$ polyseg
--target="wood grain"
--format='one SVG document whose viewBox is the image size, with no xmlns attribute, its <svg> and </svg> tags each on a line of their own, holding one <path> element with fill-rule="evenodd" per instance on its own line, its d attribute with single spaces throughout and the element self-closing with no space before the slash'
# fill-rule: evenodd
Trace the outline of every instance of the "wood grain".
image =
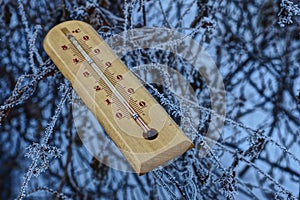
<svg viewBox="0 0 300 200">
<path fill-rule="evenodd" d="M 156 167 L 182 154 L 189 149 L 193 147 L 193 144 L 184 134 L 177 125 L 165 111 L 148 92 L 145 88 L 135 76 L 122 62 L 105 42 L 90 25 L 80 21 L 68 21 L 60 24 L 51 29 L 45 38 L 44 43 L 44 49 L 62 73 L 71 83 L 74 89 L 94 115 L 111 138 L 121 151 L 136 173 L 140 175 L 150 171 Z M 87 53 L 93 60 L 110 81 L 140 117 L 148 126 L 157 130 L 158 134 L 157 138 L 150 140 L 144 138 L 142 129 L 130 115 L 126 109 L 114 94 L 92 69 L 89 64 L 67 37 L 68 34 L 73 35 Z"/>
</svg>

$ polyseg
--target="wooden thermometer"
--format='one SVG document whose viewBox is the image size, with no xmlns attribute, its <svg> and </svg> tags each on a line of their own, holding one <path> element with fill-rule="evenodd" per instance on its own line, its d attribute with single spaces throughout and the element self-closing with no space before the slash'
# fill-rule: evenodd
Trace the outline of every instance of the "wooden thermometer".
<svg viewBox="0 0 300 200">
<path fill-rule="evenodd" d="M 113 51 L 89 24 L 79 21 L 68 21 L 60 24 L 51 29 L 45 38 L 44 43 L 44 49 L 62 73 L 71 83 L 74 89 L 95 116 L 110 137 L 121 151 L 136 173 L 140 175 L 150 171 L 156 167 L 182 154 L 189 149 L 193 147 L 193 143 L 189 140 L 172 119 L 150 94 L 137 78 L 122 62 Z"/>
</svg>

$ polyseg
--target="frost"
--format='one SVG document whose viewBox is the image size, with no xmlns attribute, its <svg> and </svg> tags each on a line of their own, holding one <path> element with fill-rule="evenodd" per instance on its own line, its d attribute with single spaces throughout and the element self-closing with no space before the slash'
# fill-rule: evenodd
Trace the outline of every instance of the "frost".
<svg viewBox="0 0 300 200">
<path fill-rule="evenodd" d="M 33 144 L 28 147 L 27 146 L 28 153 L 25 154 L 25 156 L 32 159 L 33 160 L 37 157 L 41 158 L 40 159 L 40 163 L 36 165 L 34 169 L 33 170 L 33 175 L 35 176 L 39 176 L 41 172 L 45 172 L 49 167 L 50 163 L 50 159 L 51 157 L 55 158 L 59 158 L 61 155 L 61 150 L 56 147 L 44 144 L 33 143 Z"/>
<path fill-rule="evenodd" d="M 59 158 L 61 155 L 61 150 L 56 147 L 51 146 L 47 144 L 50 136 L 52 134 L 53 130 L 54 127 L 59 115 L 61 112 L 62 107 L 65 102 L 70 94 L 71 89 L 67 87 L 66 87 L 62 98 L 56 109 L 55 113 L 47 127 L 41 143 L 42 144 L 36 143 L 34 143 L 28 147 L 27 146 L 28 153 L 25 154 L 25 156 L 32 159 L 32 162 L 27 172 L 24 177 L 24 179 L 19 196 L 18 197 L 19 200 L 23 199 L 26 195 L 26 190 L 28 186 L 29 181 L 31 180 L 32 176 L 38 176 L 43 172 L 44 172 L 49 168 L 50 164 L 50 157 Z"/>
<path fill-rule="evenodd" d="M 245 153 L 245 155 L 247 155 L 251 157 L 257 158 L 262 150 L 263 150 L 266 140 L 264 136 L 260 134 L 264 134 L 261 132 L 257 132 L 255 133 L 249 137 L 249 148 Z"/>
<path fill-rule="evenodd" d="M 229 199 L 235 199 L 236 191 L 237 193 L 236 179 L 236 175 L 234 170 L 229 170 L 225 172 L 224 172 L 220 178 L 219 180 L 221 188 L 223 189 L 228 200 Z"/>
<path fill-rule="evenodd" d="M 34 55 L 36 56 L 38 61 L 39 61 L 39 65 L 42 65 L 43 63 L 42 59 L 38 52 L 36 48 L 36 41 L 38 34 L 38 30 L 39 32 L 41 28 L 42 27 L 38 25 L 34 28 L 36 29 L 32 37 L 29 41 L 29 56 L 30 66 L 34 74 L 35 74 L 39 71 L 36 67 L 36 65 L 34 59 Z"/>
<path fill-rule="evenodd" d="M 292 1 L 288 0 L 282 0 L 280 4 L 281 9 L 280 10 L 278 14 L 279 19 L 278 20 L 278 25 L 279 23 L 280 27 L 284 27 L 288 24 L 292 24 L 293 22 L 292 17 L 295 16 L 300 15 L 300 8 L 295 4 Z"/>
<path fill-rule="evenodd" d="M 299 111 L 297 97 L 299 58 L 299 42 L 298 19 L 300 12 L 298 1 L 287 0 L 275 1 L 240 1 L 226 0 L 218 1 L 204 0 L 154 1 L 138 0 L 113 2 L 108 0 L 68 1 L 16 1 L 2 0 L 0 4 L 0 64 L 0 143 L 1 185 L 0 199 L 11 199 L 17 197 L 21 199 L 42 197 L 48 199 L 125 199 L 213 199 L 299 199 L 299 168 L 300 164 Z M 81 20 L 91 24 L 104 39 L 117 33 L 142 27 L 166 27 L 184 34 L 184 38 L 176 39 L 160 45 L 167 45 L 175 49 L 183 39 L 190 37 L 200 44 L 214 59 L 223 77 L 226 88 L 227 104 L 226 115 L 220 115 L 213 110 L 211 105 L 214 100 L 210 98 L 210 93 L 219 93 L 215 88 L 207 86 L 207 80 L 193 70 L 187 61 L 169 52 L 158 52 L 148 47 L 138 53 L 132 52 L 122 58 L 134 73 L 141 69 L 151 74 L 150 69 L 157 69 L 163 84 L 160 86 L 144 80 L 143 84 L 193 141 L 195 147 L 176 159 L 140 177 L 133 174 L 126 174 L 107 167 L 89 154 L 76 133 L 71 114 L 71 107 L 68 103 L 71 91 L 70 86 L 45 53 L 42 46 L 42 39 L 50 28 L 62 21 L 71 19 Z M 166 66 L 178 71 L 188 82 L 195 91 L 196 101 L 192 101 L 168 89 L 172 84 L 172 77 Z M 207 134 L 215 119 L 225 120 L 224 130 L 213 130 L 220 136 L 217 140 Z M 279 26 L 289 28 L 289 33 L 268 27 L 276 22 Z M 111 155 L 105 152 L 106 145 L 100 155 L 109 160 Z M 11 187 L 11 183 L 18 183 L 21 187 Z M 193 112 L 199 112 L 201 117 L 194 117 Z M 126 49 L 126 43 L 120 45 Z M 90 124 L 83 120 L 82 124 Z"/>
<path fill-rule="evenodd" d="M 42 187 L 38 187 L 28 192 L 26 196 L 24 197 L 28 197 L 38 192 L 47 192 L 54 195 L 56 198 L 64 200 L 70 200 L 72 199 L 68 197 L 64 194 L 59 192 L 47 187 L 43 186 Z"/>
</svg>

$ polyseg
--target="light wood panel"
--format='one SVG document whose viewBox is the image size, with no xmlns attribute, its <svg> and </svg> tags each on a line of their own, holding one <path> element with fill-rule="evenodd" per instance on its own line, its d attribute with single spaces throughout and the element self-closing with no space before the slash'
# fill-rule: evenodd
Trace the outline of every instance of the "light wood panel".
<svg viewBox="0 0 300 200">
<path fill-rule="evenodd" d="M 62 73 L 71 83 L 74 89 L 95 116 L 107 133 L 118 147 L 126 158 L 134 170 L 140 175 L 145 173 L 183 153 L 193 147 L 193 143 L 187 138 L 177 125 L 165 111 L 148 92 L 145 88 L 135 76 L 122 62 L 105 42 L 90 25 L 80 21 L 68 21 L 60 24 L 51 29 L 45 38 L 44 43 L 44 49 Z M 96 66 L 118 92 L 114 92 L 91 66 L 91 63 L 97 64 Z M 145 139 L 145 128 L 150 128 L 157 131 L 158 135 L 155 139 Z M 88 62 L 86 58 L 83 54 L 69 38 L 74 37 L 80 46 L 92 61 Z M 119 94 L 127 102 L 130 107 L 138 115 L 138 119 L 132 116 L 128 109 L 120 99 Z M 142 123 L 146 123 L 145 127 L 141 127 L 138 120 Z"/>
</svg>

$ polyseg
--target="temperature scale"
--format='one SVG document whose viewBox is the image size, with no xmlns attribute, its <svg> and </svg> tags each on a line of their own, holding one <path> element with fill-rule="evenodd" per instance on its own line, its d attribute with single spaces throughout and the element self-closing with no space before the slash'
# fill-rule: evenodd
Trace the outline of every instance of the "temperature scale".
<svg viewBox="0 0 300 200">
<path fill-rule="evenodd" d="M 138 79 L 124 64 L 107 44 L 89 24 L 79 21 L 68 21 L 60 24 L 51 29 L 44 40 L 44 49 L 62 73 L 71 83 L 73 88 L 100 123 L 110 137 L 128 161 L 136 173 L 140 175 L 150 171 L 156 167 L 182 154 L 189 149 L 193 147 L 193 143 L 189 140 L 173 120 L 153 97 L 149 93 L 143 85 Z"/>
</svg>

